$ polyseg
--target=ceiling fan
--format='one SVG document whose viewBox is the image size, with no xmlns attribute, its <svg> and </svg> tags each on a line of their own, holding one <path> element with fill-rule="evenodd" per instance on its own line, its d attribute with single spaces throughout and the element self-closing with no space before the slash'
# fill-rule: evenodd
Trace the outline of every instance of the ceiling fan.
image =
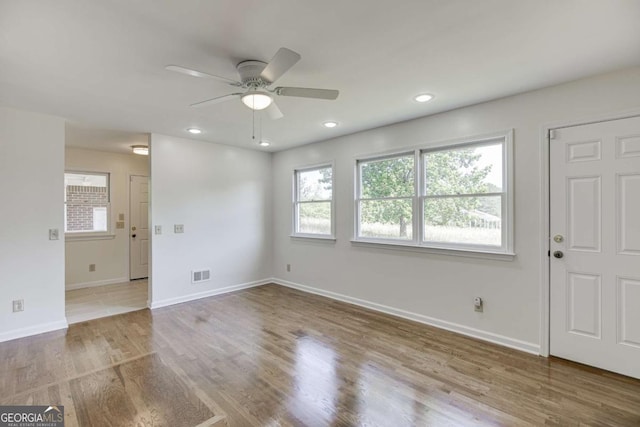
<svg viewBox="0 0 640 427">
<path fill-rule="evenodd" d="M 196 77 L 216 79 L 238 88 L 246 89 L 245 91 L 228 94 L 192 104 L 191 107 L 202 107 L 240 98 L 244 104 L 253 110 L 265 110 L 271 119 L 278 119 L 284 116 L 276 104 L 273 95 L 282 96 L 287 96 L 331 100 L 335 100 L 339 94 L 338 90 L 292 87 L 279 87 L 271 88 L 269 87 L 301 59 L 299 54 L 289 49 L 281 47 L 269 63 L 255 60 L 246 60 L 237 64 L 236 68 L 240 77 L 239 81 L 206 73 L 177 65 L 167 65 L 165 69 Z"/>
</svg>

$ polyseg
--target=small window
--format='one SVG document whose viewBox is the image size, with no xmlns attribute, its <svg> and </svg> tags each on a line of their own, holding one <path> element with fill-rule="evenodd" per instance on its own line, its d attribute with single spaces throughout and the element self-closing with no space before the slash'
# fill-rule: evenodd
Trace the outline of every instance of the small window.
<svg viewBox="0 0 640 427">
<path fill-rule="evenodd" d="M 70 235 L 83 233 L 104 234 L 109 233 L 110 213 L 109 173 L 66 172 L 65 177 L 65 189 L 64 193 L 65 211 L 65 232 Z"/>
<path fill-rule="evenodd" d="M 333 200 L 333 169 L 331 165 L 320 166 L 296 170 L 294 174 L 294 236 L 320 237 L 333 238 L 334 234 L 333 219 L 334 215 Z"/>
<path fill-rule="evenodd" d="M 412 153 L 393 157 L 362 161 L 358 162 L 359 188 L 359 196 L 357 201 L 358 215 L 358 237 L 372 238 L 377 239 L 412 240 L 414 235 L 413 230 L 413 200 L 415 193 L 414 155 Z"/>
</svg>

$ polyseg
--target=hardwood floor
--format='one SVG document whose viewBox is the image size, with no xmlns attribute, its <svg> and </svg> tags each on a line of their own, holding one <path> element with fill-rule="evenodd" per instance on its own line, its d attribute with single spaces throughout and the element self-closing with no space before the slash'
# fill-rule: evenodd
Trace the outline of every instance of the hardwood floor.
<svg viewBox="0 0 640 427">
<path fill-rule="evenodd" d="M 537 426 L 640 426 L 640 381 L 559 359 L 538 357 L 335 301 L 274 285 L 269 285 L 151 311 L 145 310 L 71 325 L 66 333 L 61 331 L 0 344 L 0 404 L 63 404 L 68 425 L 155 425 L 178 426 L 209 425 L 248 426 Z"/>
<path fill-rule="evenodd" d="M 148 291 L 148 279 L 142 279 L 128 282 L 70 290 L 65 292 L 66 300 L 66 316 L 69 324 L 143 309 L 147 307 Z"/>
</svg>

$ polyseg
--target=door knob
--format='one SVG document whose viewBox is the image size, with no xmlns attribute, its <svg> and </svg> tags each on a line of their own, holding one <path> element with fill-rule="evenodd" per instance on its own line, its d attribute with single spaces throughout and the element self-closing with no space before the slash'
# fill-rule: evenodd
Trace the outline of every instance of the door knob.
<svg viewBox="0 0 640 427">
<path fill-rule="evenodd" d="M 134 238 L 136 237 L 136 234 L 132 234 L 131 237 Z"/>
<path fill-rule="evenodd" d="M 553 254 L 554 257 L 558 259 L 563 258 L 564 255 L 562 251 L 554 251 Z"/>
</svg>

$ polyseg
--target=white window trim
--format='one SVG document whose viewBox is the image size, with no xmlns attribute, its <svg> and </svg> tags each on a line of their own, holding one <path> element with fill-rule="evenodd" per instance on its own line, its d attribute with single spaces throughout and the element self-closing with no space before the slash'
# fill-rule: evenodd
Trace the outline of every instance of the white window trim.
<svg viewBox="0 0 640 427">
<path fill-rule="evenodd" d="M 296 238 L 322 240 L 336 241 L 336 233 L 335 216 L 336 218 L 335 201 L 336 192 L 335 185 L 335 166 L 333 161 L 294 168 L 292 180 L 292 228 L 290 238 Z M 331 212 L 330 216 L 331 226 L 331 234 L 301 233 L 297 232 L 298 224 L 297 205 L 302 202 L 298 202 L 298 173 L 312 171 L 327 168 L 331 168 L 332 184 L 330 206 Z"/>
<path fill-rule="evenodd" d="M 66 232 L 64 233 L 65 241 L 101 240 L 115 239 L 115 235 L 113 231 L 111 202 L 112 196 L 112 188 L 111 179 L 112 175 L 111 171 L 97 171 L 68 169 L 63 173 L 68 174 L 106 175 L 107 177 L 108 194 L 107 213 L 107 230 L 98 232 L 90 231 L 86 231 Z M 64 226 L 66 229 L 66 211 L 65 214 L 65 222 Z M 66 208 L 66 201 L 65 204 L 65 210 Z"/>
<path fill-rule="evenodd" d="M 515 258 L 514 232 L 515 228 L 514 219 L 514 179 L 513 128 L 504 131 L 462 138 L 406 148 L 374 155 L 360 156 L 355 159 L 354 218 L 354 236 L 350 242 L 368 246 L 435 253 L 459 256 L 505 260 L 509 261 Z M 502 244 L 499 249 L 494 246 L 466 244 L 443 244 L 422 240 L 424 223 L 423 218 L 423 164 L 422 153 L 437 151 L 472 145 L 490 144 L 501 139 L 504 145 L 503 158 L 503 193 L 502 216 L 506 221 L 506 226 L 502 230 Z M 400 157 L 412 153 L 414 156 L 415 189 L 413 199 L 413 240 L 361 237 L 360 232 L 360 215 L 359 208 L 361 186 L 360 163 L 365 162 Z"/>
</svg>

